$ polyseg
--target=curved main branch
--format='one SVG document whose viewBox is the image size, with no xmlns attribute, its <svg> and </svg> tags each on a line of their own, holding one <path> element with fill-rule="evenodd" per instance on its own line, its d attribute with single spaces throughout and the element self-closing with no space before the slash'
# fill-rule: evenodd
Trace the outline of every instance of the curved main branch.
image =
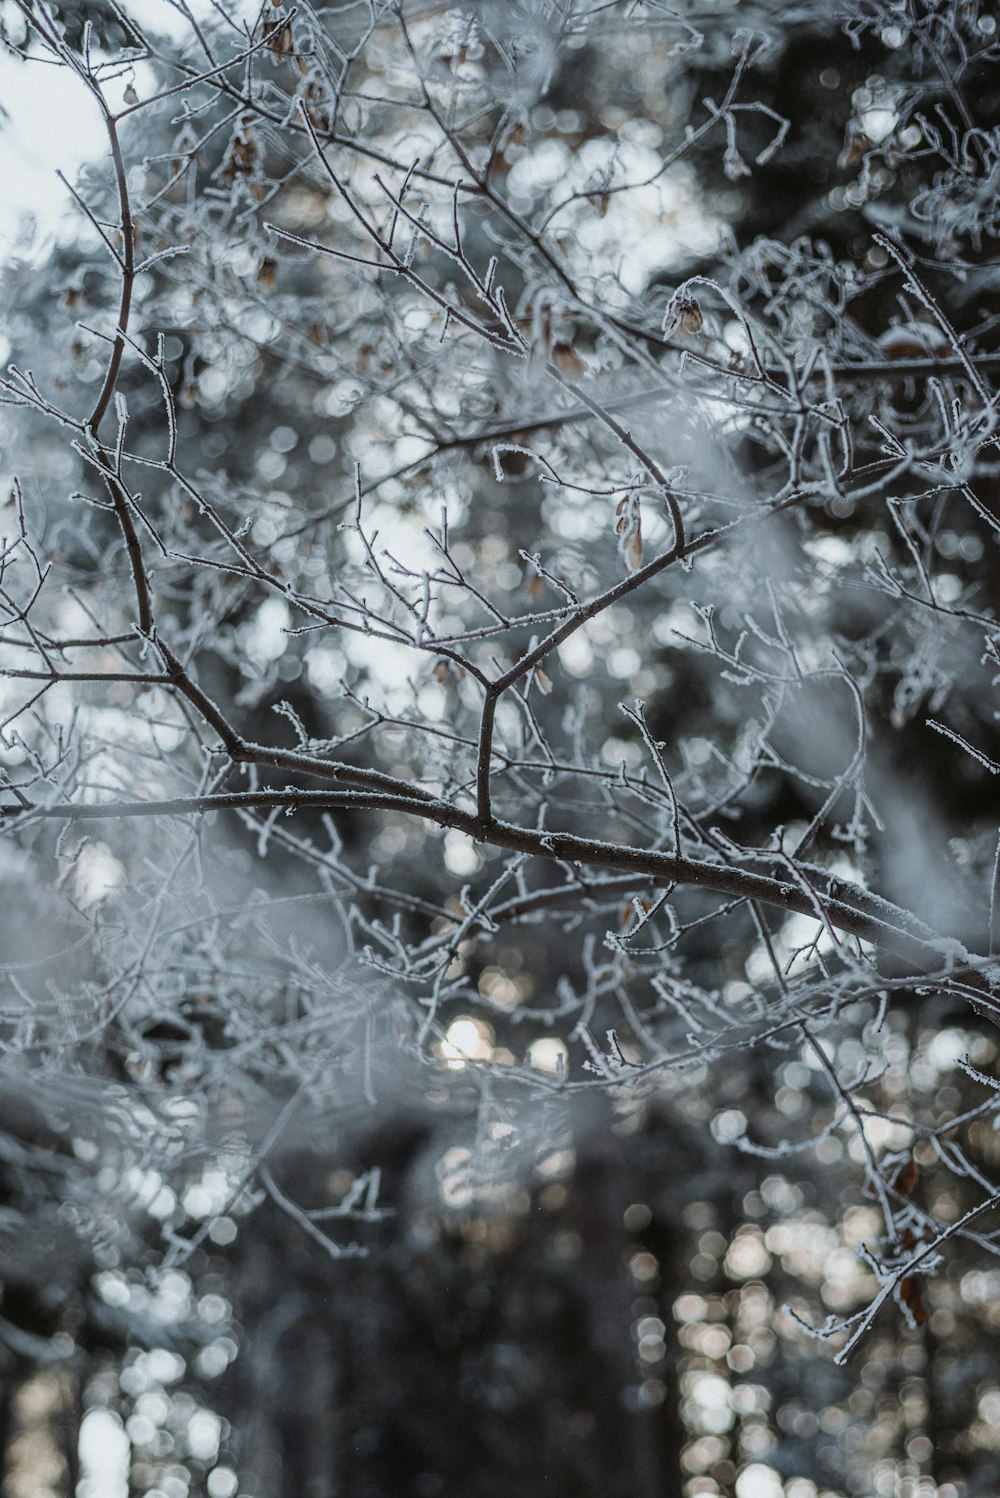
<svg viewBox="0 0 1000 1498">
<path fill-rule="evenodd" d="M 460 832 L 485 845 L 560 862 L 634 875 L 636 884 L 696 887 L 732 898 L 764 903 L 790 913 L 828 921 L 833 928 L 868 942 L 924 972 L 938 971 L 952 962 L 960 964 L 962 985 L 979 1009 L 1000 1025 L 1000 1002 L 978 968 L 979 960 L 896 904 L 811 864 L 793 863 L 785 856 L 747 851 L 728 865 L 567 833 L 541 831 L 463 811 L 444 801 L 408 792 L 303 790 L 290 786 L 285 789 L 226 792 L 153 801 L 71 804 L 8 808 L 4 816 L 68 822 L 144 818 L 167 815 L 204 815 L 214 811 L 383 810 L 412 816 Z"/>
</svg>

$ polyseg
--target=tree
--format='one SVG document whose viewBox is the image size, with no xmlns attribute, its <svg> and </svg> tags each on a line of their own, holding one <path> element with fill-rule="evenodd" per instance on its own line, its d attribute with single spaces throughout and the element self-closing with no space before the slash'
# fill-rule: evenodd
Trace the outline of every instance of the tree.
<svg viewBox="0 0 1000 1498">
<path fill-rule="evenodd" d="M 656 1493 L 683 1477 L 693 1492 L 861 1491 L 876 1457 L 992 1492 L 992 1457 L 950 1388 L 989 1402 L 988 1372 L 963 1352 L 995 1242 L 996 813 L 996 398 L 997 23 L 974 2 L 715 7 L 511 0 L 468 7 L 373 3 L 185 19 L 166 39 L 112 6 L 96 36 L 78 14 L 14 0 L 3 33 L 29 66 L 58 64 L 106 125 L 109 156 L 69 189 L 81 238 L 11 272 L 9 421 L 12 474 L 2 580 L 7 904 L 5 1185 L 11 1212 L 65 1244 L 57 1288 L 8 1257 L 10 1366 L 60 1368 L 67 1473 L 88 1448 L 66 1403 L 126 1415 L 137 1489 L 213 1468 L 211 1494 L 538 1491 L 552 1473 L 566 1493 Z M 815 1436 L 870 1415 L 846 1365 L 853 1354 L 904 1414 L 839 1454 Z M 907 1368 L 941 1393 L 917 1414 Z"/>
</svg>

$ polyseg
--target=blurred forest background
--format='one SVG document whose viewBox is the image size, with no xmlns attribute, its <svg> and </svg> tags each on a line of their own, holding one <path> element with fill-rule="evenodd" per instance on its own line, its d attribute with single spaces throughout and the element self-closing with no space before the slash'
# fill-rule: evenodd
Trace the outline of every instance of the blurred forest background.
<svg viewBox="0 0 1000 1498">
<path fill-rule="evenodd" d="M 0 27 L 18 67 L 66 71 L 66 137 L 83 109 L 106 121 L 109 153 L 60 186 L 65 224 L 9 256 L 3 309 L 0 754 L 0 1442 L 3 1498 L 674 1498 L 993 1498 L 1000 1488 L 997 1026 L 990 1020 L 1000 758 L 997 434 L 1000 40 L 995 10 L 974 0 L 498 0 L 231 7 L 3 0 Z M 607 601 L 510 681 L 483 780 L 483 682 L 520 662 L 591 597 Z M 693 878 L 607 860 L 609 846 L 689 859 Z M 550 828 L 596 842 L 591 864 L 544 840 Z"/>
</svg>

